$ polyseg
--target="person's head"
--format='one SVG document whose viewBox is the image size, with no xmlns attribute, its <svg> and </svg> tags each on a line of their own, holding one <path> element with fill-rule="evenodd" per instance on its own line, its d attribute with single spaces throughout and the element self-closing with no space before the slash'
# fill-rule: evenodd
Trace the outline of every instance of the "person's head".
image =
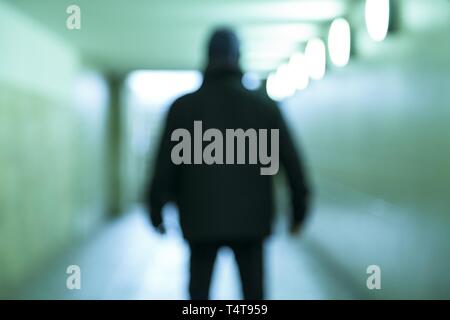
<svg viewBox="0 0 450 320">
<path fill-rule="evenodd" d="M 237 67 L 239 63 L 240 53 L 240 47 L 239 40 L 235 32 L 231 29 L 226 27 L 222 27 L 217 29 L 213 32 L 209 41 L 208 50 L 208 66 L 229 67 Z"/>
</svg>

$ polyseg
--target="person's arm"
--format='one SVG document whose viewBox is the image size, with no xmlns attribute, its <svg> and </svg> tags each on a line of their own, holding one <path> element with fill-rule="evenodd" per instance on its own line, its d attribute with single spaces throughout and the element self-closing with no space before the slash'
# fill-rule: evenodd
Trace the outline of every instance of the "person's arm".
<svg viewBox="0 0 450 320">
<path fill-rule="evenodd" d="M 310 190 L 304 170 L 300 152 L 294 143 L 286 123 L 278 107 L 274 106 L 276 126 L 279 130 L 279 143 L 280 161 L 286 173 L 290 189 L 290 193 L 292 204 L 293 213 L 291 227 L 291 231 L 294 232 L 298 231 L 302 225 L 308 212 L 309 206 Z"/>
<path fill-rule="evenodd" d="M 172 106 L 167 115 L 153 167 L 153 176 L 147 187 L 145 195 L 145 201 L 147 209 L 149 212 L 152 224 L 157 230 L 163 230 L 162 225 L 162 208 L 173 196 L 174 189 L 173 187 L 176 182 L 176 167 L 171 160 L 171 145 L 172 147 L 171 136 L 172 132 L 175 126 L 175 117 L 174 106 Z"/>
</svg>

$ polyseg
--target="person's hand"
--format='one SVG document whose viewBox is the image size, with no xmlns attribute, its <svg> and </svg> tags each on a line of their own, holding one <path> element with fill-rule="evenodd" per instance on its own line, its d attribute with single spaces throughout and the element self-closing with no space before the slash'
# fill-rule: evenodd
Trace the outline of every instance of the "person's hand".
<svg viewBox="0 0 450 320">
<path fill-rule="evenodd" d="M 293 223 L 290 228 L 290 234 L 292 235 L 296 235 L 300 233 L 302 225 L 301 223 Z"/>
<path fill-rule="evenodd" d="M 159 226 L 155 227 L 155 229 L 157 232 L 158 233 L 161 235 L 167 234 L 166 233 L 166 228 L 165 228 L 163 223 L 162 222 Z"/>
</svg>

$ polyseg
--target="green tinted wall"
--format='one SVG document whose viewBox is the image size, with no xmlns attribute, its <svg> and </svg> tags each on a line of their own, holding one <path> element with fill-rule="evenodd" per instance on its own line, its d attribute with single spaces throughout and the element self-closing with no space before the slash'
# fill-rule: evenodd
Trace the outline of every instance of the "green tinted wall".
<svg viewBox="0 0 450 320">
<path fill-rule="evenodd" d="M 73 94 L 79 80 L 78 74 L 80 67 L 77 53 L 67 44 L 0 1 L 0 293 L 4 293 L 27 279 L 29 275 L 35 274 L 46 261 L 72 241 L 89 232 L 101 218 L 104 201 L 104 153 L 102 145 L 104 137 L 104 106 L 94 103 L 95 99 L 91 99 L 94 105 L 86 105 L 86 99 L 74 99 Z M 86 84 L 92 91 L 91 96 L 98 96 L 96 85 Z"/>
<path fill-rule="evenodd" d="M 448 197 L 450 186 L 450 67 L 448 41 L 450 29 L 442 29 L 439 33 L 417 34 L 402 33 L 393 35 L 381 44 L 371 44 L 378 49 L 370 55 L 360 51 L 345 69 L 330 68 L 324 79 L 311 84 L 310 88 L 287 102 L 284 107 L 293 131 L 297 134 L 307 158 L 309 172 L 314 182 L 316 206 L 306 237 L 319 245 L 347 277 L 344 281 L 355 284 L 361 297 L 380 298 L 448 298 L 450 282 L 447 271 L 450 266 L 450 204 Z M 380 265 L 382 272 L 382 290 L 378 292 L 366 290 L 366 267 L 373 264 Z"/>
</svg>

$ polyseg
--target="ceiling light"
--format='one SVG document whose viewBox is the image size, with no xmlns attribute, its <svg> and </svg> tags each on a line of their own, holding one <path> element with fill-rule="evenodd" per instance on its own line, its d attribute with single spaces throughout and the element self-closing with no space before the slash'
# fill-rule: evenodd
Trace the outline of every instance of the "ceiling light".
<svg viewBox="0 0 450 320">
<path fill-rule="evenodd" d="M 325 74 L 326 66 L 326 50 L 324 42 L 319 38 L 315 38 L 308 41 L 305 51 L 306 64 L 308 71 L 310 77 L 315 80 L 319 80 L 323 78 Z"/>
<path fill-rule="evenodd" d="M 384 40 L 387 34 L 389 26 L 390 12 L 390 4 L 389 0 L 366 0 L 365 9 L 365 18 L 367 30 L 371 38 L 376 41 L 380 41 Z"/>
<path fill-rule="evenodd" d="M 342 18 L 338 18 L 333 21 L 330 27 L 328 37 L 328 46 L 330 58 L 334 65 L 341 67 L 347 65 L 350 57 L 351 41 L 351 35 L 350 26 L 347 20 Z"/>
<path fill-rule="evenodd" d="M 290 79 L 292 82 L 292 86 L 297 90 L 303 90 L 307 88 L 309 84 L 309 77 L 307 63 L 304 53 L 299 52 L 292 55 L 290 59 L 288 67 Z"/>
</svg>

